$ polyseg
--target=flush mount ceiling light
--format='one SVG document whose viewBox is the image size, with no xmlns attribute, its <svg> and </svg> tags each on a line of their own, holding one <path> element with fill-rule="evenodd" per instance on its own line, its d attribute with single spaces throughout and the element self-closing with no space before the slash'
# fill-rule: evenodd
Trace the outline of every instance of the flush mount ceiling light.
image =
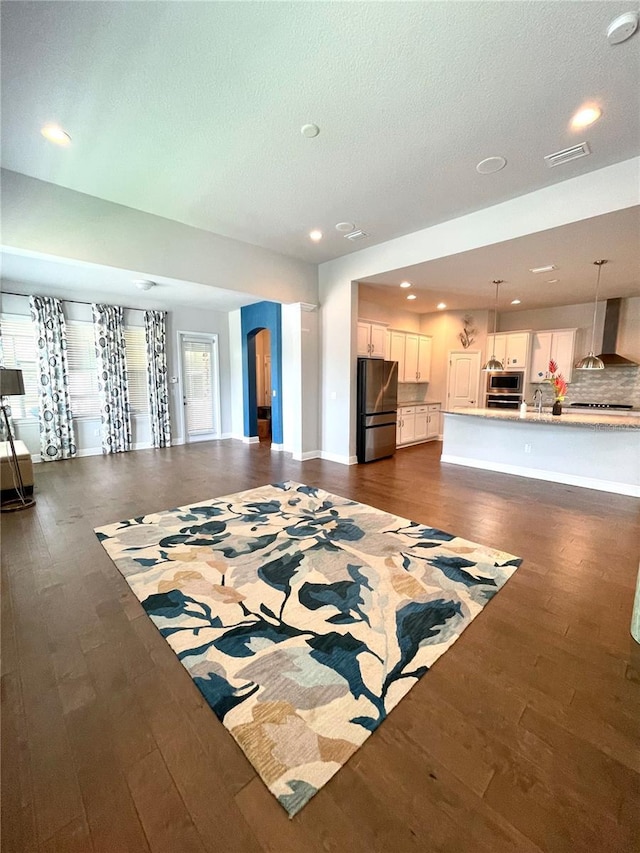
<svg viewBox="0 0 640 853">
<path fill-rule="evenodd" d="M 335 225 L 335 229 L 340 232 L 349 232 L 354 231 L 355 227 L 354 223 L 343 221 L 345 222 L 340 222 Z"/>
<path fill-rule="evenodd" d="M 571 125 L 572 129 L 577 130 L 582 129 L 594 123 L 601 117 L 602 113 L 601 109 L 598 106 L 592 105 L 580 109 L 579 111 L 575 113 L 571 120 Z"/>
<path fill-rule="evenodd" d="M 638 12 L 632 11 L 623 14 L 617 17 L 612 21 L 607 30 L 607 40 L 612 46 L 623 42 L 630 38 L 635 33 L 638 28 L 639 16 Z"/>
<path fill-rule="evenodd" d="M 404 289 L 409 288 L 412 286 L 412 283 L 408 281 L 402 281 L 399 286 Z"/>
<path fill-rule="evenodd" d="M 46 125 L 41 130 L 41 134 L 49 141 L 59 146 L 66 147 L 70 145 L 71 141 L 71 136 L 65 131 L 57 125 Z"/>
<path fill-rule="evenodd" d="M 549 279 L 551 280 L 547 280 L 546 283 L 558 283 L 559 279 Z"/>
<path fill-rule="evenodd" d="M 498 292 L 499 286 L 504 280 L 497 279 L 492 281 L 496 288 L 494 311 L 493 347 L 494 351 L 490 359 L 483 365 L 482 370 L 486 372 L 497 372 L 505 370 L 502 362 L 497 359 L 495 355 L 495 341 L 497 321 Z"/>
<path fill-rule="evenodd" d="M 511 301 L 512 306 L 513 305 L 517 305 L 521 304 L 521 300 L 519 299 L 515 299 Z"/>
<path fill-rule="evenodd" d="M 133 282 L 138 289 L 143 291 L 147 291 L 156 286 L 156 282 L 149 280 L 136 280 Z"/>
<path fill-rule="evenodd" d="M 602 266 L 608 262 L 605 258 L 593 262 L 598 268 L 594 305 L 592 328 L 591 347 L 588 355 L 580 360 L 576 365 L 576 369 L 585 370 L 599 370 L 604 369 L 604 364 L 602 360 L 594 354 L 594 342 L 596 318 L 597 304 L 601 273 Z"/>
<path fill-rule="evenodd" d="M 536 268 L 531 268 L 528 270 L 532 273 L 536 274 L 550 272 L 557 269 L 557 266 L 553 264 L 549 265 L 543 266 Z"/>
<path fill-rule="evenodd" d="M 318 136 L 320 129 L 316 124 L 310 123 L 302 126 L 300 131 L 303 136 L 307 138 L 313 138 Z"/>
<path fill-rule="evenodd" d="M 505 158 L 501 156 L 492 156 L 480 161 L 476 166 L 476 171 L 481 174 L 491 174 L 501 170 L 506 166 L 507 162 Z"/>
<path fill-rule="evenodd" d="M 312 241 L 317 242 L 321 240 L 323 236 L 323 232 L 318 229 L 313 230 L 309 232 L 309 237 Z"/>
<path fill-rule="evenodd" d="M 406 297 L 407 299 L 408 300 L 414 300 L 418 297 L 414 294 L 410 294 Z"/>
<path fill-rule="evenodd" d="M 443 310 L 447 307 L 445 303 L 441 302 L 436 306 L 438 310 Z"/>
</svg>

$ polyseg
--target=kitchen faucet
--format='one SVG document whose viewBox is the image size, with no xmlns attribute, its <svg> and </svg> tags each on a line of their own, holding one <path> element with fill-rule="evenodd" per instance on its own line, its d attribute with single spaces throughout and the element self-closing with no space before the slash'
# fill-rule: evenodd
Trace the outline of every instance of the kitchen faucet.
<svg viewBox="0 0 640 853">
<path fill-rule="evenodd" d="M 540 387 L 535 390 L 533 397 L 533 404 L 538 414 L 542 414 L 542 399 L 543 395 Z"/>
</svg>

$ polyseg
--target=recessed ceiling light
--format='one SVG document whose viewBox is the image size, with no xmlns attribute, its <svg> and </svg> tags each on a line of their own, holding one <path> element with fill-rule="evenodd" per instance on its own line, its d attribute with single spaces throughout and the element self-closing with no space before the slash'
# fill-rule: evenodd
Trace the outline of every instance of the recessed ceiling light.
<svg viewBox="0 0 640 853">
<path fill-rule="evenodd" d="M 446 308 L 447 307 L 445 303 L 441 302 L 439 304 L 438 302 L 437 308 L 438 310 L 442 310 Z"/>
<path fill-rule="evenodd" d="M 317 229 L 315 229 L 309 232 L 309 236 L 312 241 L 317 242 L 321 240 L 323 236 L 323 232 Z"/>
<path fill-rule="evenodd" d="M 549 265 L 543 266 L 536 268 L 530 268 L 529 271 L 534 274 L 550 272 L 553 270 L 557 269 L 557 266 L 553 264 Z"/>
<path fill-rule="evenodd" d="M 576 130 L 584 128 L 594 123 L 601 117 L 602 113 L 601 109 L 598 107 L 593 105 L 582 108 L 577 112 L 574 115 L 571 120 L 571 127 Z"/>
<path fill-rule="evenodd" d="M 414 294 L 410 294 L 406 297 L 407 299 L 408 300 L 414 300 L 418 297 Z"/>
<path fill-rule="evenodd" d="M 521 304 L 521 300 L 517 299 L 513 299 L 511 303 L 512 305 L 516 305 Z"/>
<path fill-rule="evenodd" d="M 506 159 L 501 156 L 492 156 L 479 162 L 476 167 L 476 171 L 481 174 L 490 174 L 499 171 L 505 167 L 507 163 Z"/>
<path fill-rule="evenodd" d="M 302 126 L 301 129 L 301 133 L 304 137 L 309 138 L 314 138 L 319 134 L 320 130 L 318 126 L 314 124 L 310 123 Z"/>
<path fill-rule="evenodd" d="M 638 12 L 632 11 L 623 14 L 617 17 L 612 21 L 607 30 L 607 39 L 609 43 L 613 45 L 618 44 L 628 39 L 636 32 L 639 22 L 639 17 Z"/>
<path fill-rule="evenodd" d="M 547 283 L 556 283 L 560 280 L 558 279 L 550 279 L 552 280 L 547 280 L 546 284 Z"/>
<path fill-rule="evenodd" d="M 410 288 L 412 285 L 412 283 L 408 281 L 404 281 L 400 283 L 400 287 L 403 288 Z"/>
<path fill-rule="evenodd" d="M 41 130 L 41 134 L 49 141 L 55 144 L 65 147 L 71 144 L 71 138 L 69 134 L 56 125 L 46 125 Z"/>
<path fill-rule="evenodd" d="M 354 223 L 344 221 L 337 223 L 335 227 L 337 231 L 342 232 L 349 232 L 354 231 L 355 227 Z"/>
</svg>

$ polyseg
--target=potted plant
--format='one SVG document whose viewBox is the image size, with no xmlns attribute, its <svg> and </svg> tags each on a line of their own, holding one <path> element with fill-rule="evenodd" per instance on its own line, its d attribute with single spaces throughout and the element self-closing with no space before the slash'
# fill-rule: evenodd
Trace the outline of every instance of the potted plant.
<svg viewBox="0 0 640 853">
<path fill-rule="evenodd" d="M 552 358 L 549 362 L 549 376 L 545 381 L 551 384 L 554 394 L 554 403 L 552 409 L 552 414 L 557 416 L 561 415 L 562 409 L 562 402 L 564 401 L 568 388 L 567 384 L 562 374 L 558 372 L 558 365 Z"/>
</svg>

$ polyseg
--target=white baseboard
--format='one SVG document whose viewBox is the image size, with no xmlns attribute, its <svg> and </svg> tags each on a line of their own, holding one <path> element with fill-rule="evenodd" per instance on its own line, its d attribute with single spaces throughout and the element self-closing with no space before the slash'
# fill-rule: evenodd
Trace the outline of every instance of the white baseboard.
<svg viewBox="0 0 640 853">
<path fill-rule="evenodd" d="M 259 437 L 257 436 L 243 436 L 242 439 L 243 443 L 248 444 L 255 444 L 259 443 Z"/>
<path fill-rule="evenodd" d="M 283 452 L 284 450 L 284 445 L 271 442 L 271 451 L 274 452 Z"/>
<path fill-rule="evenodd" d="M 496 462 L 481 461 L 442 453 L 441 462 L 479 469 L 509 474 L 561 484 L 569 485 L 636 497 L 640 497 L 640 486 L 624 483 L 603 480 L 565 473 L 560 473 Z"/>
<path fill-rule="evenodd" d="M 357 464 L 357 456 L 346 456 L 330 453 L 326 451 L 320 451 L 320 458 L 327 461 L 335 462 L 340 464 L 349 465 Z"/>
<path fill-rule="evenodd" d="M 318 458 L 323 458 L 320 450 L 316 450 L 297 453 L 293 453 L 292 456 L 293 460 L 298 461 L 305 461 Z"/>
<path fill-rule="evenodd" d="M 177 446 L 184 445 L 185 442 L 183 437 L 181 436 L 176 438 L 172 438 L 171 442 L 171 446 Z"/>
</svg>

